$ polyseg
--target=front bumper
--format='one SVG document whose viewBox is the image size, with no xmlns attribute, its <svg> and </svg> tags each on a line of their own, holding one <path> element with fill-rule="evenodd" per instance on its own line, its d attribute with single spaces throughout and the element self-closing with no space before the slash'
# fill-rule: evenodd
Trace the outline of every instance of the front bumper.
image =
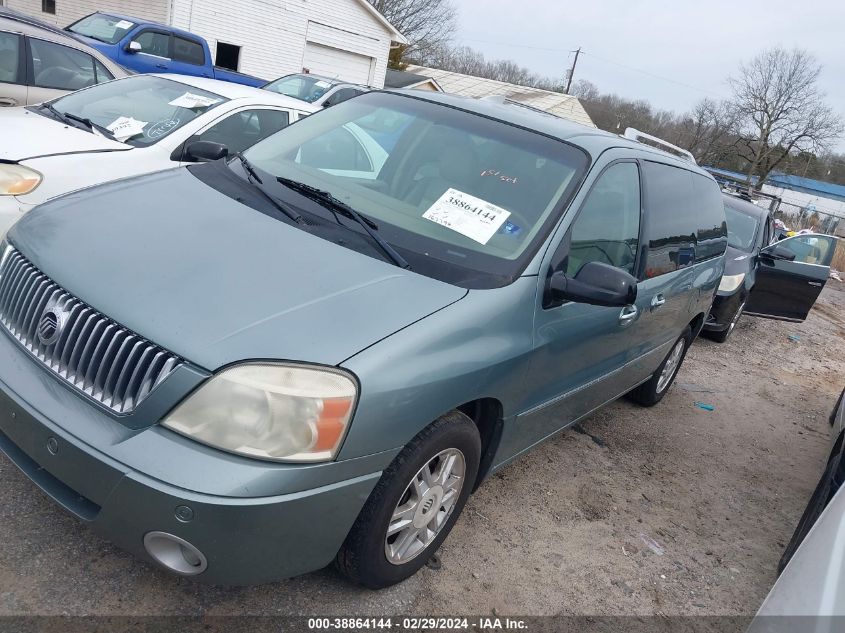
<svg viewBox="0 0 845 633">
<path fill-rule="evenodd" d="M 47 494 L 111 542 L 143 559 L 153 561 L 144 547 L 144 536 L 150 532 L 164 532 L 188 541 L 207 558 L 207 569 L 193 578 L 211 584 L 244 585 L 273 581 L 322 568 L 332 560 L 385 467 L 396 454 L 392 451 L 346 461 L 314 465 L 286 465 L 245 459 L 205 447 L 156 426 L 143 430 L 129 430 L 93 407 L 30 359 L 4 332 L 0 331 L 0 449 Z M 92 429 L 99 434 L 95 447 L 91 441 Z"/>
<path fill-rule="evenodd" d="M 727 329 L 740 306 L 745 299 L 745 290 L 741 288 L 730 294 L 716 294 L 709 314 L 704 324 L 703 329 L 710 331 L 723 331 Z"/>
</svg>

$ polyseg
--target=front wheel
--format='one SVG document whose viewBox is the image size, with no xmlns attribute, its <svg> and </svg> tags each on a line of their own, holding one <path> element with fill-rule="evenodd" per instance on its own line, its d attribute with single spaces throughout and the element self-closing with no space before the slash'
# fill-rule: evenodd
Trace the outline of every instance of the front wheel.
<svg viewBox="0 0 845 633">
<path fill-rule="evenodd" d="M 407 578 L 417 572 L 438 548 L 451 530 L 471 493 L 478 471 L 481 449 L 479 432 L 473 421 L 462 413 L 454 411 L 441 417 L 414 437 L 384 472 L 361 512 L 336 558 L 336 565 L 341 572 L 355 582 L 374 589 L 390 586 Z"/>
<path fill-rule="evenodd" d="M 708 338 L 719 343 L 724 343 L 730 336 L 734 330 L 744 310 L 745 304 L 744 300 L 737 310 L 731 321 L 726 329 L 721 331 L 704 331 L 704 335 Z"/>
<path fill-rule="evenodd" d="M 643 406 L 652 406 L 658 403 L 664 396 L 673 382 L 684 359 L 688 348 L 692 341 L 692 334 L 691 329 L 688 325 L 674 344 L 666 357 L 649 380 L 629 393 L 629 397 L 634 401 Z"/>
</svg>

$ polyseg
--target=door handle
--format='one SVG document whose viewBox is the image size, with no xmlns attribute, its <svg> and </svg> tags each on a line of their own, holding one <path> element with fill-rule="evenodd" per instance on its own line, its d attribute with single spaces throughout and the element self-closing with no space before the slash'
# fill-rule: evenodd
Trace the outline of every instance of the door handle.
<svg viewBox="0 0 845 633">
<path fill-rule="evenodd" d="M 18 103 L 15 99 L 9 98 L 3 98 L 1 99 L 0 100 L 0 106 L 8 107 L 12 107 L 18 105 Z"/>
<path fill-rule="evenodd" d="M 168 67 L 166 64 L 156 64 L 156 68 L 165 70 L 169 68 Z"/>
<path fill-rule="evenodd" d="M 664 305 L 666 302 L 664 295 L 661 292 L 652 298 L 651 302 L 651 306 L 652 310 Z"/>
<path fill-rule="evenodd" d="M 635 321 L 639 313 L 637 307 L 634 305 L 630 305 L 624 307 L 620 313 L 619 318 L 619 324 L 624 327 L 626 327 Z"/>
<path fill-rule="evenodd" d="M 816 287 L 820 287 L 822 286 L 822 282 L 808 281 L 808 285 Z"/>
</svg>

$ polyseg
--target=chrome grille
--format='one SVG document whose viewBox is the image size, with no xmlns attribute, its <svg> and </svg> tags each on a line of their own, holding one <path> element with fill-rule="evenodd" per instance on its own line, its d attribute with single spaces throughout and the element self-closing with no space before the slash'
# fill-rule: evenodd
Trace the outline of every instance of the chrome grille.
<svg viewBox="0 0 845 633">
<path fill-rule="evenodd" d="M 90 397 L 118 413 L 128 414 L 180 365 L 181 359 L 109 319 L 58 286 L 11 246 L 7 246 L 0 265 L 0 324 L 33 355 L 57 375 Z"/>
</svg>

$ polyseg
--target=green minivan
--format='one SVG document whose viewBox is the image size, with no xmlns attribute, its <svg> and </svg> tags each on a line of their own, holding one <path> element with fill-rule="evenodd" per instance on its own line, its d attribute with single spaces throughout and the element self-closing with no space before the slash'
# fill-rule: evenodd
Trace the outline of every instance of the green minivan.
<svg viewBox="0 0 845 633">
<path fill-rule="evenodd" d="M 309 117 L 226 159 L 93 187 L 49 201 L 24 216 L 0 243 L 0 449 L 56 502 L 119 546 L 170 571 L 216 585 L 268 582 L 335 564 L 351 580 L 377 589 L 414 574 L 445 540 L 471 494 L 485 478 L 544 440 L 624 394 L 647 407 L 663 399 L 704 321 L 723 273 L 726 242 L 725 210 L 714 178 L 683 157 L 514 104 L 411 91 L 365 93 Z"/>
</svg>

